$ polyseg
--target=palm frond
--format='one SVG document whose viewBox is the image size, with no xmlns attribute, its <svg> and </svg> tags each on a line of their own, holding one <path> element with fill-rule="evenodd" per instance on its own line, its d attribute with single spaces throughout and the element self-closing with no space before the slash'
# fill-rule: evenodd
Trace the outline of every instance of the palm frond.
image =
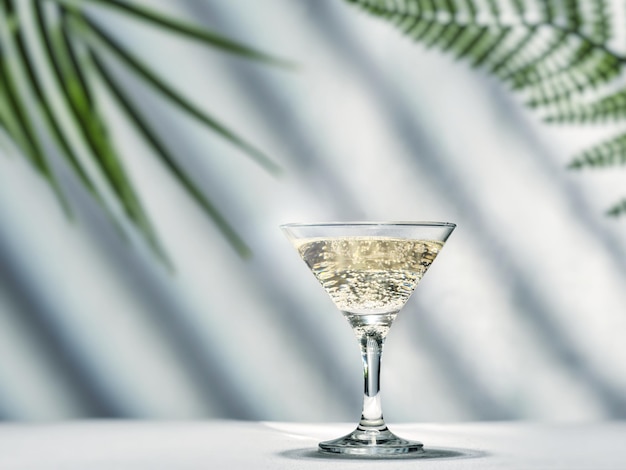
<svg viewBox="0 0 626 470">
<path fill-rule="evenodd" d="M 132 4 L 119 0 L 85 0 L 105 7 L 119 10 L 122 13 L 150 23 L 162 28 L 205 43 L 210 46 L 229 53 L 271 64 L 289 68 L 296 67 L 293 63 L 247 46 L 202 27 L 196 26 L 170 17 L 150 8 Z M 72 2 L 67 7 L 73 7 Z"/>
<path fill-rule="evenodd" d="M 33 117 L 29 112 L 25 90 L 19 88 L 17 82 L 33 84 L 28 80 L 22 80 L 18 78 L 25 75 L 29 78 L 32 71 L 26 65 L 26 73 L 22 68 L 22 64 L 3 47 L 0 50 L 0 84 L 5 91 L 7 109 L 6 113 L 16 116 L 11 127 L 17 138 L 21 149 L 41 175 L 47 180 L 56 195 L 67 215 L 71 217 L 71 210 L 46 157 L 39 137 L 36 132 Z M 24 49 L 19 30 L 19 25 L 15 20 L 15 10 L 12 0 L 3 0 L 4 18 L 3 30 L 5 35 L 4 40 L 5 46 L 13 46 L 20 56 L 24 53 Z"/>
<path fill-rule="evenodd" d="M 94 89 L 94 81 L 104 84 L 116 104 L 137 130 L 137 135 L 145 141 L 181 186 L 211 220 L 240 255 L 247 256 L 251 252 L 234 228 L 229 225 L 217 206 L 204 195 L 178 162 L 175 154 L 165 146 L 138 107 L 124 84 L 109 69 L 107 63 L 112 60 L 136 75 L 145 85 L 151 87 L 166 100 L 200 122 L 209 130 L 227 141 L 271 173 L 277 174 L 280 169 L 268 156 L 219 120 L 197 106 L 146 64 L 141 58 L 99 24 L 98 15 L 104 8 L 115 10 L 119 15 L 148 24 L 159 30 L 197 41 L 210 48 L 249 60 L 281 67 L 293 67 L 292 63 L 243 44 L 202 27 L 174 18 L 155 9 L 120 0 L 18 0 L 0 0 L 0 128 L 48 183 L 70 215 L 70 206 L 53 171 L 51 150 L 58 155 L 110 218 L 121 234 L 125 236 L 122 221 L 128 221 L 133 230 L 137 231 L 161 260 L 170 264 L 156 232 L 136 190 L 134 181 L 125 169 L 124 156 L 108 132 L 107 116 L 99 105 Z M 33 34 L 24 34 L 23 23 L 32 25 Z"/>
<path fill-rule="evenodd" d="M 162 162 L 181 185 L 213 221 L 226 238 L 230 240 L 238 252 L 243 256 L 249 256 L 251 253 L 249 248 L 228 223 L 225 218 L 219 211 L 203 194 L 177 162 L 175 158 L 154 132 L 131 98 L 123 91 L 123 87 L 115 77 L 108 69 L 104 62 L 92 46 L 88 46 L 88 55 L 87 59 L 95 68 L 119 106 L 126 114 L 128 118 L 135 126 L 138 131 Z M 87 22 L 82 17 L 72 16 L 77 23 Z"/>
<path fill-rule="evenodd" d="M 59 17 L 58 5 L 50 3 L 47 8 L 57 14 L 57 18 L 49 18 L 44 11 L 44 5 L 40 2 L 34 1 L 34 13 L 38 36 L 50 68 L 76 126 L 93 158 L 117 200 L 121 205 L 127 217 L 143 235 L 156 254 L 163 260 L 167 259 L 150 221 L 123 166 L 121 157 L 109 137 L 102 114 L 93 104 L 91 88 L 76 66 L 77 62 L 72 50 L 63 33 Z"/>
<path fill-rule="evenodd" d="M 67 161 L 88 191 L 102 204 L 103 200 L 100 194 L 78 158 L 59 122 L 58 118 L 52 109 L 49 98 L 44 91 L 40 78 L 35 69 L 34 61 L 27 46 L 25 37 L 19 23 L 15 21 L 15 26 L 13 29 L 14 40 L 17 45 L 17 52 L 20 61 L 26 70 L 27 76 L 26 84 L 30 86 L 37 105 L 42 112 L 42 115 L 46 121 L 52 136 L 61 149 L 61 154 Z M 11 2 L 5 3 L 12 12 L 15 11 Z"/>
<path fill-rule="evenodd" d="M 428 47 L 435 47 L 494 75 L 523 97 L 527 106 L 542 111 L 545 121 L 554 123 L 577 122 L 601 122 L 626 118 L 626 89 L 619 80 L 626 69 L 626 57 L 611 48 L 614 27 L 610 6 L 606 0 L 587 2 L 576 0 L 546 0 L 534 2 L 517 0 L 345 0 L 373 15 L 392 23 L 411 39 Z M 569 168 L 604 167 L 626 162 L 626 133 L 587 150 L 573 160 Z M 608 211 L 612 215 L 626 214 L 626 205 L 622 202 Z"/>
</svg>

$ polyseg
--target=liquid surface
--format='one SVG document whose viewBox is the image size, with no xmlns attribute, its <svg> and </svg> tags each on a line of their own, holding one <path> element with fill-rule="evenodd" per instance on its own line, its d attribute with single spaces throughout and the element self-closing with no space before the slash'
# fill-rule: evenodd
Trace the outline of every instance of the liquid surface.
<svg viewBox="0 0 626 470">
<path fill-rule="evenodd" d="M 299 253 L 340 310 L 356 314 L 379 314 L 399 311 L 404 305 L 443 246 L 443 242 L 426 240 L 412 240 L 381 237 L 348 237 L 325 239 L 301 239 L 297 246 Z"/>
</svg>

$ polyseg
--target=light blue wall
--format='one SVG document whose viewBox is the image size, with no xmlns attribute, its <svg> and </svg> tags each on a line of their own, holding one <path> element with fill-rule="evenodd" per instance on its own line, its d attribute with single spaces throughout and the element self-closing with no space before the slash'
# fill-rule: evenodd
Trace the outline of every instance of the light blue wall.
<svg viewBox="0 0 626 470">
<path fill-rule="evenodd" d="M 383 371 L 384 407 L 388 421 L 450 421 L 496 419 L 591 420 L 626 417 L 626 251 L 623 221 L 604 218 L 603 209 L 624 195 L 623 173 L 574 174 L 564 169 L 571 155 L 613 129 L 550 128 L 493 79 L 435 51 L 425 51 L 386 25 L 337 0 L 160 1 L 144 2 L 216 29 L 232 37 L 298 63 L 297 71 L 284 70 L 233 58 L 103 11 L 100 21 L 198 104 L 269 153 L 284 170 L 278 178 L 270 175 L 236 149 L 182 115 L 118 67 L 167 143 L 254 250 L 253 259 L 241 260 L 153 158 L 102 89 L 98 99 L 113 121 L 111 130 L 177 269 L 170 274 L 133 240 L 124 243 L 74 182 L 77 220 L 68 223 L 44 184 L 10 148 L 0 158 L 0 417 L 6 419 L 60 419 L 99 416 L 155 418 L 218 417 L 267 420 L 354 421 L 360 412 L 361 386 L 359 353 L 351 331 L 277 227 L 284 222 L 342 220 L 444 220 L 458 223 L 456 231 L 388 336 Z"/>
</svg>

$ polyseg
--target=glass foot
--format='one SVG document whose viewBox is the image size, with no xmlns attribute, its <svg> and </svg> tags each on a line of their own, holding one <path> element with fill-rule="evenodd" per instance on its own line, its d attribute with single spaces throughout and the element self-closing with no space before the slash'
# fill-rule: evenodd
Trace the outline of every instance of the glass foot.
<svg viewBox="0 0 626 470">
<path fill-rule="evenodd" d="M 401 438 L 397 436 L 387 429 L 381 430 L 362 430 L 358 428 L 349 434 L 340 438 L 319 443 L 320 452 L 335 454 L 343 454 L 376 457 L 384 457 L 397 456 L 416 453 L 423 452 L 423 443 L 416 441 L 412 441 Z"/>
</svg>

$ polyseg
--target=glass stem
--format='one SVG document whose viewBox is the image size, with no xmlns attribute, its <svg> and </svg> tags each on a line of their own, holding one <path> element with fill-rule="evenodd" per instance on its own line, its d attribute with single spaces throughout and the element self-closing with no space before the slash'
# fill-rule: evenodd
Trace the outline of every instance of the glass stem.
<svg viewBox="0 0 626 470">
<path fill-rule="evenodd" d="M 360 339 L 360 343 L 364 372 L 364 397 L 362 414 L 358 429 L 365 431 L 382 431 L 387 429 L 386 425 L 383 418 L 380 391 L 380 371 L 384 338 L 380 334 L 374 333 L 364 333 Z"/>
</svg>

